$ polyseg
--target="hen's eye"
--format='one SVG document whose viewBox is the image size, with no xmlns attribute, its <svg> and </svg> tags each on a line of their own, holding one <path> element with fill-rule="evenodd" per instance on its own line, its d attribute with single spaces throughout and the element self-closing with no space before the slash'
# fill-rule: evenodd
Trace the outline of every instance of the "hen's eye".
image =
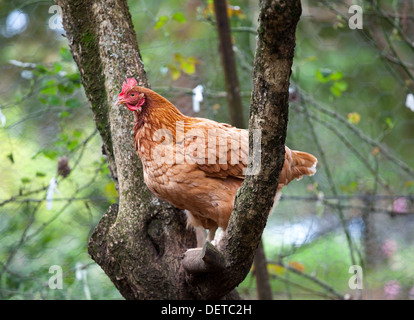
<svg viewBox="0 0 414 320">
<path fill-rule="evenodd" d="M 135 95 L 135 93 L 131 93 L 131 97 L 134 97 Z"/>
</svg>

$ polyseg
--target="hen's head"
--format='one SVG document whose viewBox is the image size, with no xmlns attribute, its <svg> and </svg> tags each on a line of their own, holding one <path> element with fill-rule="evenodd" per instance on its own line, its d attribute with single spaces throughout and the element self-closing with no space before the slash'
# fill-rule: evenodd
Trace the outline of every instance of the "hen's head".
<svg viewBox="0 0 414 320">
<path fill-rule="evenodd" d="M 128 78 L 124 83 L 121 92 L 118 97 L 117 105 L 121 104 L 125 104 L 129 110 L 134 111 L 141 111 L 142 106 L 145 102 L 145 94 L 142 92 L 140 92 L 140 87 L 137 86 L 137 81 L 133 78 Z"/>
</svg>

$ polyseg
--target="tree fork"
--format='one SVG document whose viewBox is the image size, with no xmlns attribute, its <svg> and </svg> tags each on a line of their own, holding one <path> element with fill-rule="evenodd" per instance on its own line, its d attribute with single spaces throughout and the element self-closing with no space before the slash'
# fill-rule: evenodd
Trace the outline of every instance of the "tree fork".
<svg viewBox="0 0 414 320">
<path fill-rule="evenodd" d="M 132 135 L 133 116 L 125 109 L 113 106 L 125 77 L 135 77 L 140 85 L 148 85 L 128 7 L 126 0 L 91 1 L 57 0 L 62 9 L 64 26 L 71 51 L 80 71 L 82 82 L 103 141 L 119 195 L 119 204 L 111 206 L 94 231 L 89 247 L 90 254 L 103 269 L 126 299 L 204 299 L 239 298 L 233 290 L 246 276 L 250 269 L 275 193 L 284 159 L 284 148 L 288 115 L 289 80 L 295 43 L 295 30 L 301 11 L 300 0 L 284 1 L 260 1 L 258 38 L 250 113 L 250 155 L 253 149 L 253 129 L 261 129 L 261 167 L 257 175 L 247 177 L 237 194 L 234 211 L 230 219 L 229 226 L 219 250 L 224 258 L 224 270 L 199 276 L 187 273 L 182 264 L 182 257 L 188 248 L 194 248 L 196 244 L 194 232 L 187 229 L 184 214 L 170 205 L 157 199 L 148 189 L 143 181 L 142 165 L 135 153 Z"/>
</svg>

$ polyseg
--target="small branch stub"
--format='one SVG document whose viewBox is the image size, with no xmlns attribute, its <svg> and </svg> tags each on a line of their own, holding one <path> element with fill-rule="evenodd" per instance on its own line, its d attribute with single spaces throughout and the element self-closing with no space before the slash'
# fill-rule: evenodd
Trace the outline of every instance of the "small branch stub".
<svg viewBox="0 0 414 320">
<path fill-rule="evenodd" d="M 209 242 L 207 240 L 202 248 L 196 248 L 187 250 L 184 255 L 182 263 L 183 266 L 186 271 L 191 274 L 207 273 L 216 272 L 225 269 L 225 261 L 224 257 L 220 251 L 213 245 Z"/>
</svg>

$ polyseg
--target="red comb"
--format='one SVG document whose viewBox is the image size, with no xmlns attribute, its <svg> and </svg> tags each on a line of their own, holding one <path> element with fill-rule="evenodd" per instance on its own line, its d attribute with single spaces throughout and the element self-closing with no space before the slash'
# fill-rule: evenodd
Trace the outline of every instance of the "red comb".
<svg viewBox="0 0 414 320">
<path fill-rule="evenodd" d="M 120 96 L 125 94 L 125 92 L 132 88 L 136 85 L 137 85 L 137 81 L 133 78 L 128 78 L 123 84 L 122 90 L 120 94 Z"/>
</svg>

